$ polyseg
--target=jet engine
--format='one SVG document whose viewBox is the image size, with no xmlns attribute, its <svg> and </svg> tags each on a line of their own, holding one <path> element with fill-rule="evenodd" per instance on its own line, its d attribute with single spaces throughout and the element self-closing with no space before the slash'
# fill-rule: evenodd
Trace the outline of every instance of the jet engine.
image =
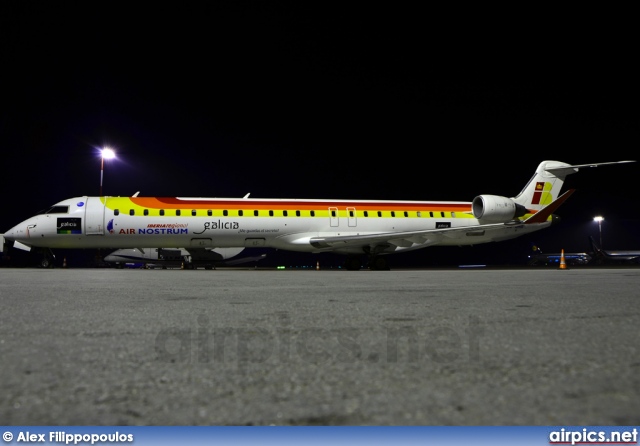
<svg viewBox="0 0 640 446">
<path fill-rule="evenodd" d="M 479 195 L 473 199 L 472 206 L 472 210 L 474 217 L 486 223 L 493 223 L 508 222 L 524 215 L 529 212 L 525 207 L 517 203 L 510 198 L 492 195 Z"/>
</svg>

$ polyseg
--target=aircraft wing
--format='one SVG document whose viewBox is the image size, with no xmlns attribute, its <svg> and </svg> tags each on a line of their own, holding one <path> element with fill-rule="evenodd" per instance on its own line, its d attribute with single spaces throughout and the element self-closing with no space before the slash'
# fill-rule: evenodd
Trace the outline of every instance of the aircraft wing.
<svg viewBox="0 0 640 446">
<path fill-rule="evenodd" d="M 512 221 L 504 223 L 497 223 L 449 228 L 441 228 L 425 230 L 344 236 L 314 237 L 310 238 L 309 243 L 318 249 L 335 250 L 340 250 L 365 247 L 373 251 L 392 251 L 404 249 L 418 249 L 447 242 L 447 244 L 456 244 L 450 242 L 458 238 L 475 236 L 496 241 L 512 238 L 518 233 L 526 230 L 524 226 L 538 224 L 545 224 L 548 218 L 575 190 L 571 189 L 534 215 L 523 221 Z"/>
<path fill-rule="evenodd" d="M 522 223 L 511 224 L 506 223 L 491 224 L 452 228 L 448 228 L 414 231 L 371 234 L 352 236 L 312 237 L 309 241 L 311 245 L 319 249 L 339 249 L 369 246 L 372 248 L 377 247 L 389 247 L 393 245 L 399 248 L 408 248 L 415 249 L 440 244 L 447 238 L 455 239 L 469 235 L 487 236 L 490 232 L 495 233 L 496 239 L 501 239 L 499 232 L 504 231 L 505 237 L 509 238 L 506 232 L 512 232 L 516 226 L 522 227 Z"/>
<path fill-rule="evenodd" d="M 236 259 L 237 258 L 227 260 L 223 262 L 224 264 L 225 265 L 232 266 L 245 263 L 262 260 L 266 257 L 267 254 L 260 254 L 262 255 L 254 256 L 249 256 Z"/>
</svg>

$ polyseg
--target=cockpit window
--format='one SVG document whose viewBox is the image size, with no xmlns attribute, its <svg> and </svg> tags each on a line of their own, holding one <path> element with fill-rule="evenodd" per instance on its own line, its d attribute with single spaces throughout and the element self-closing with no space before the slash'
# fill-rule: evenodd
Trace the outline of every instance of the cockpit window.
<svg viewBox="0 0 640 446">
<path fill-rule="evenodd" d="M 52 206 L 52 207 L 41 211 L 36 215 L 47 214 L 68 214 L 69 212 L 69 206 Z"/>
</svg>

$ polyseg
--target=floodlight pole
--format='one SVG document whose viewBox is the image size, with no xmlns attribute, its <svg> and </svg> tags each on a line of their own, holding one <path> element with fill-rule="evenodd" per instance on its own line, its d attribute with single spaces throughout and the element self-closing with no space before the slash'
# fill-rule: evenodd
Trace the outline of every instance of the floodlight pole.
<svg viewBox="0 0 640 446">
<path fill-rule="evenodd" d="M 103 176 L 104 166 L 104 155 L 101 156 L 101 161 L 100 180 L 100 186 L 99 195 L 101 198 L 102 194 Z"/>
<path fill-rule="evenodd" d="M 600 216 L 596 216 L 595 218 L 594 216 L 594 221 L 597 221 L 599 228 L 600 250 L 601 249 L 603 249 L 602 236 L 602 222 L 604 219 L 604 217 Z"/>
<path fill-rule="evenodd" d="M 101 161 L 100 182 L 100 196 L 102 196 L 103 192 L 103 181 L 104 165 L 104 161 L 105 157 L 109 159 L 114 158 L 115 154 L 111 148 L 105 147 L 105 148 L 101 150 Z"/>
<path fill-rule="evenodd" d="M 602 222 L 601 218 L 598 222 L 599 230 L 600 245 L 600 249 L 603 249 L 602 234 Z"/>
</svg>

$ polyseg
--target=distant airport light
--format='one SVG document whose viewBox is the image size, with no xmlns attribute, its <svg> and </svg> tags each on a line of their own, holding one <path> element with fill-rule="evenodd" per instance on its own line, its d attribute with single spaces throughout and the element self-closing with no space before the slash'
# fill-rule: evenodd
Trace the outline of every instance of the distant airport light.
<svg viewBox="0 0 640 446">
<path fill-rule="evenodd" d="M 112 159 L 116 157 L 115 152 L 111 149 L 107 147 L 105 147 L 105 148 L 101 150 L 101 164 L 100 185 L 100 191 L 99 196 L 102 196 L 103 180 L 104 164 L 104 160 L 107 159 Z"/>
<path fill-rule="evenodd" d="M 603 249 L 602 236 L 602 221 L 604 221 L 604 217 L 600 216 L 596 216 L 593 220 L 597 222 L 599 227 L 599 235 L 600 245 L 600 249 Z"/>
</svg>

